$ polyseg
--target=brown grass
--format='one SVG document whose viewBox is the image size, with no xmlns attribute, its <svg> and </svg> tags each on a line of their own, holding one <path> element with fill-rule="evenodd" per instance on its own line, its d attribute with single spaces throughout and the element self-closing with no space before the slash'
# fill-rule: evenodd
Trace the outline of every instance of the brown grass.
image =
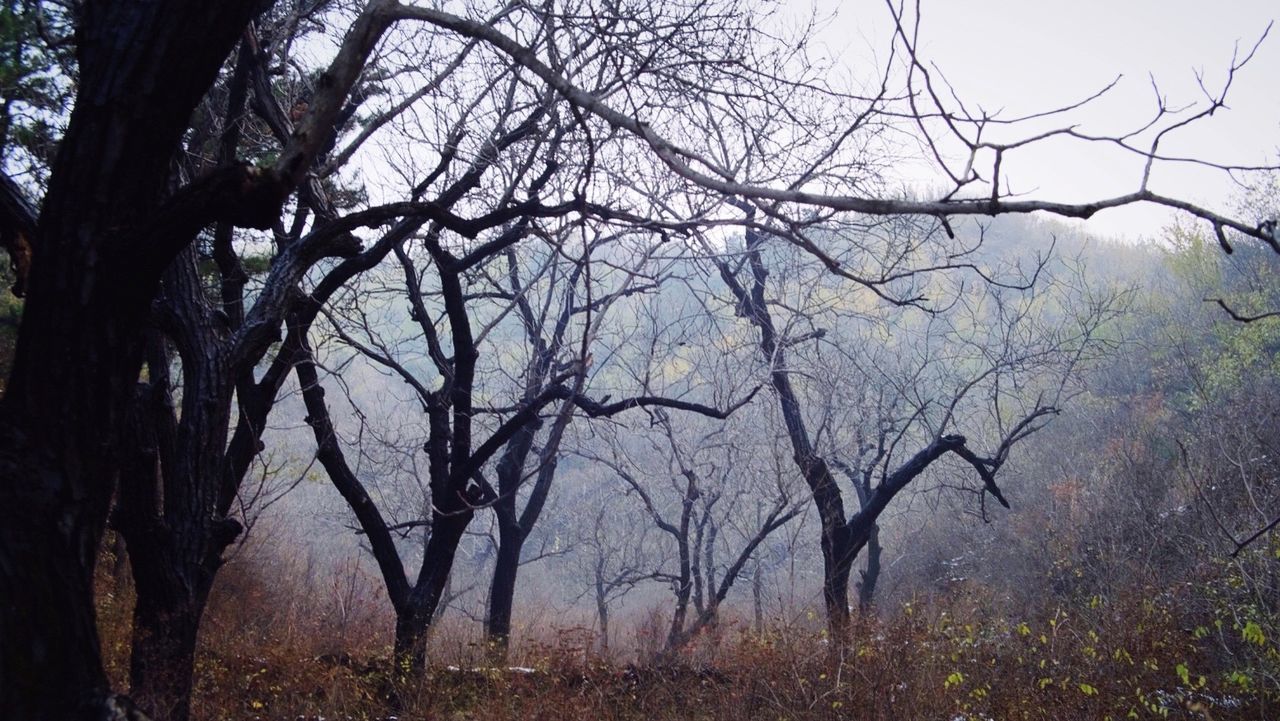
<svg viewBox="0 0 1280 721">
<path fill-rule="evenodd" d="M 298 593 L 278 578 L 264 584 L 260 566 L 236 562 L 225 570 L 204 626 L 193 709 L 195 719 L 506 719 L 678 720 L 703 719 L 936 719 L 940 721 L 990 719 L 1261 719 L 1271 717 L 1276 699 L 1259 681 L 1259 669 L 1243 666 L 1242 643 L 1265 657 L 1276 655 L 1273 639 L 1246 641 L 1211 617 L 1192 618 L 1177 595 L 1148 589 L 1123 599 L 1084 598 L 1074 608 L 1051 608 L 1033 618 L 1005 618 L 975 590 L 940 601 L 914 603 L 857 623 L 846 650 L 837 654 L 821 632 L 780 628 L 760 635 L 728 622 L 698 641 L 677 663 L 661 667 L 624 665 L 595 656 L 591 632 L 571 628 L 522 643 L 512 661 L 535 669 L 532 673 L 484 668 L 485 649 L 474 640 L 474 629 L 441 629 L 433 640 L 433 665 L 421 679 L 398 679 L 388 660 L 390 612 L 365 598 L 376 597 L 376 585 L 354 592 L 337 587 Z M 126 686 L 129 586 L 106 578 L 100 587 L 103 646 L 115 682 Z"/>
</svg>

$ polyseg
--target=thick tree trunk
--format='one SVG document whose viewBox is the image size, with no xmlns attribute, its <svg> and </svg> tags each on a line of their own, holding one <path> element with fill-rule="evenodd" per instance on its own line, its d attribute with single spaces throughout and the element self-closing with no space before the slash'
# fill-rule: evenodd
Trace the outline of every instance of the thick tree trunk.
<svg viewBox="0 0 1280 721">
<path fill-rule="evenodd" d="M 831 530 L 825 529 L 821 541 L 824 565 L 823 595 L 827 616 L 828 631 L 834 648 L 840 648 L 848 639 L 850 624 L 849 585 L 853 567 L 862 545 L 855 545 L 852 535 L 844 525 Z"/>
<path fill-rule="evenodd" d="M 489 597 L 489 608 L 486 624 L 486 632 L 494 659 L 498 661 L 505 661 L 509 647 L 514 596 L 525 535 L 517 525 L 499 522 L 499 542 Z"/>
<path fill-rule="evenodd" d="M 240 523 L 224 517 L 227 509 L 219 507 L 232 390 L 231 376 L 215 339 L 195 335 L 210 332 L 200 324 L 188 323 L 177 341 L 183 360 L 183 410 L 180 423 L 175 415 L 169 390 L 169 355 L 165 344 L 156 332 L 149 335 L 147 346 L 148 383 L 141 385 L 128 421 L 116 523 L 129 546 L 136 592 L 130 677 L 133 700 L 144 709 L 165 721 L 187 721 L 198 628 L 224 549 L 240 534 Z M 185 252 L 166 276 L 165 299 L 175 314 L 185 310 L 193 318 L 201 308 L 195 288 L 179 289 L 183 282 L 198 283 L 192 259 Z"/>
<path fill-rule="evenodd" d="M 523 470 L 540 422 L 531 423 L 512 437 L 498 465 L 499 491 L 493 507 L 498 519 L 499 535 L 497 557 L 491 581 L 486 631 L 495 661 L 505 661 L 509 647 L 514 598 L 523 547 L 530 531 L 537 522 L 550 492 L 558 464 L 557 457 L 562 436 L 572 418 L 571 405 L 565 404 L 560 410 L 538 458 L 539 466 L 534 484 L 528 495 L 523 512 L 517 514 L 517 496 L 523 481 Z M 540 387 L 541 383 L 530 387 L 526 400 L 534 397 L 533 390 Z M 536 372 L 545 374 L 547 368 L 543 367 Z"/>
<path fill-rule="evenodd" d="M 161 246 L 141 232 L 157 210 L 172 156 L 194 106 L 212 82 L 222 62 L 261 2 L 107 2 L 87 3 L 79 19 L 76 39 L 81 74 L 75 107 L 56 159 L 42 212 L 15 361 L 0 415 L 0 652 L 0 717 L 17 720 L 103 717 L 116 712 L 102 669 L 92 601 L 91 576 L 114 485 L 119 427 L 141 364 L 141 335 L 161 269 L 189 237 L 167 237 Z"/>
<path fill-rule="evenodd" d="M 424 554 L 424 561 L 416 584 L 403 603 L 397 606 L 394 649 L 394 661 L 399 672 L 416 678 L 425 670 L 427 657 L 426 650 L 427 635 L 444 594 L 460 542 L 472 516 L 472 511 L 434 512 L 430 536 Z"/>
<path fill-rule="evenodd" d="M 84 553 L 97 547 L 98 531 L 83 515 L 62 515 L 55 493 L 67 480 L 46 456 L 23 443 L 25 435 L 6 422 L 0 429 L 0 470 L 3 474 L 3 487 L 0 491 L 0 717 L 7 719 L 95 719 L 102 716 L 110 692 L 101 665 L 91 586 L 92 561 Z M 81 522 L 70 526 L 58 522 L 63 519 Z"/>
<path fill-rule="evenodd" d="M 417 677 L 426 667 L 426 638 L 431 620 L 416 607 L 407 607 L 396 614 L 393 653 L 394 663 L 398 673 L 408 676 Z"/>
<path fill-rule="evenodd" d="M 821 521 L 820 547 L 822 551 L 824 576 L 823 593 L 828 629 L 834 646 L 839 647 L 847 640 L 849 625 L 849 585 L 852 569 L 862 545 L 855 540 L 855 535 L 846 523 L 840 493 L 826 463 L 820 458 L 812 456 L 799 464 L 811 488 Z"/>
<path fill-rule="evenodd" d="M 130 555 L 136 592 L 131 645 L 130 692 L 135 703 L 154 717 L 166 721 L 184 721 L 188 718 L 198 634 L 218 563 L 215 555 L 202 564 L 188 562 L 179 555 L 181 550 L 172 538 L 161 540 L 173 534 L 158 532 L 152 526 L 150 532 L 130 529 Z M 232 539 L 225 536 L 209 540 L 220 548 Z"/>
<path fill-rule="evenodd" d="M 154 591 L 145 598 L 140 594 L 133 618 L 134 624 L 131 649 L 131 695 L 137 705 L 150 713 L 153 718 L 168 721 L 185 721 L 189 716 L 197 637 L 207 598 L 193 598 L 180 588 L 173 588 L 163 600 Z"/>
</svg>

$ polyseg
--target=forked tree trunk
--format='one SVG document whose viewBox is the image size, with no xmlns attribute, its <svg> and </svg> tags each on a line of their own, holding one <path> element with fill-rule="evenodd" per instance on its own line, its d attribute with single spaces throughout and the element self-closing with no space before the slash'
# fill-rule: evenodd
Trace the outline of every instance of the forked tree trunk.
<svg viewBox="0 0 1280 721">
<path fill-rule="evenodd" d="M 458 547 L 472 515 L 468 510 L 452 514 L 434 513 L 431 534 L 424 553 L 424 562 L 417 582 L 408 595 L 396 608 L 395 639 L 393 653 L 397 671 L 411 678 L 418 678 L 426 668 L 426 644 L 429 629 L 444 596 Z"/>
<path fill-rule="evenodd" d="M 217 504 L 223 478 L 222 469 L 231 402 L 230 375 L 213 342 L 203 342 L 204 354 L 184 347 L 183 412 L 179 423 L 170 393 L 169 352 L 158 334 L 150 333 L 147 342 L 147 382 L 140 385 L 128 420 L 115 521 L 129 548 L 136 595 L 130 672 L 131 692 L 137 705 L 165 721 L 187 721 L 196 644 L 200 623 L 224 549 L 239 535 L 242 527 Z M 185 252 L 167 277 L 166 292 L 171 293 L 184 270 L 195 280 L 192 260 Z"/>
</svg>

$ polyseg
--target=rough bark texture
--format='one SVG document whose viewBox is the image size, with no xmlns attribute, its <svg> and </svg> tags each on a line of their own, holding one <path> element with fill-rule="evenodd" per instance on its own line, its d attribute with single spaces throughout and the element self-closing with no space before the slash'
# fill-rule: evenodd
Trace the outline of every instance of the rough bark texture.
<svg viewBox="0 0 1280 721">
<path fill-rule="evenodd" d="M 185 721 L 188 715 L 196 635 L 225 548 L 240 534 L 240 525 L 220 502 L 234 376 L 229 365 L 224 331 L 205 306 L 191 251 L 185 251 L 165 276 L 161 302 L 173 319 L 183 319 L 170 332 L 182 359 L 183 391 L 181 422 L 173 407 L 168 369 L 170 358 L 165 341 L 152 332 L 147 355 L 147 382 L 141 385 L 129 428 L 138 436 L 124 447 L 139 459 L 122 469 L 115 523 L 129 546 L 136 594 L 130 675 L 133 700 L 162 719 Z"/>
<path fill-rule="evenodd" d="M 90 579 L 118 468 L 119 431 L 141 365 L 141 337 L 160 272 L 194 234 L 170 233 L 158 243 L 151 227 L 165 218 L 161 205 L 171 159 L 193 108 L 212 81 L 246 23 L 262 6 L 261 1 L 199 2 L 120 2 L 86 3 L 76 33 L 80 75 L 75 107 L 55 161 L 35 238 L 26 304 L 14 364 L 0 416 L 0 639 L 0 715 L 8 719 L 100 718 L 117 711 L 102 670 L 93 611 Z"/>
<path fill-rule="evenodd" d="M 266 60 L 257 52 L 253 33 L 247 31 L 225 89 L 227 98 L 217 157 L 220 168 L 172 194 L 169 212 L 152 234 L 162 236 L 185 224 L 198 226 L 186 216 L 211 192 L 218 204 L 239 194 L 241 207 L 229 207 L 212 229 L 212 256 L 218 270 L 220 303 L 216 308 L 209 300 L 192 250 L 184 252 L 166 269 L 152 321 L 176 351 L 182 371 L 182 408 L 178 414 L 167 392 L 169 355 L 157 351 L 148 361 L 154 403 L 145 404 L 139 422 L 170 429 L 160 441 L 159 477 L 122 477 L 124 486 L 147 482 L 154 488 L 120 494 L 120 528 L 136 559 L 132 570 L 138 595 L 132 648 L 131 687 L 138 702 L 173 721 L 185 721 L 188 715 L 196 634 L 225 549 L 242 530 L 231 509 L 242 481 L 259 450 L 266 418 L 287 375 L 287 363 L 277 362 L 256 382 L 253 371 L 278 335 L 280 323 L 298 299 L 292 293 L 300 277 L 320 258 L 355 255 L 359 243 L 341 226 L 335 210 L 313 179 L 303 184 L 297 217 L 315 217 L 311 232 L 303 235 L 304 224 L 296 221 L 289 231 L 276 233 L 276 253 L 262 286 L 248 309 L 244 289 L 249 278 L 234 248 L 235 228 L 251 210 L 256 226 L 278 218 L 283 195 L 301 180 L 301 175 L 354 112 L 346 97 L 361 66 L 385 25 L 374 4 L 369 5 L 349 32 L 307 117 L 300 119 L 304 129 L 281 128 L 278 137 L 286 156 L 275 171 L 245 171 L 237 158 L 251 77 L 263 76 Z M 192 162 L 213 138 L 214 127 L 195 125 L 189 136 L 194 147 L 177 160 L 178 177 L 200 177 L 202 170 Z M 255 97 L 255 106 L 271 111 L 278 103 L 269 86 Z M 334 276 L 346 279 L 366 266 L 348 263 Z M 388 250 L 384 248 L 361 261 L 379 260 Z M 162 503 L 137 503 L 149 497 L 162 498 Z M 288 359 L 298 352 L 296 346 L 281 353 Z M 236 433 L 228 439 L 234 412 Z"/>
</svg>

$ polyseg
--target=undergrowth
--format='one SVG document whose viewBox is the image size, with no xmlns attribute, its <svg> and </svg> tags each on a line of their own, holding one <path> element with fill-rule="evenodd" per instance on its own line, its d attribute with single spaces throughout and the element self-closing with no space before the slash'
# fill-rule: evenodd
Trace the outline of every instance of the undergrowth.
<svg viewBox="0 0 1280 721">
<path fill-rule="evenodd" d="M 818 630 L 782 626 L 759 634 L 727 622 L 697 641 L 674 662 L 657 665 L 607 659 L 594 652 L 591 632 L 565 628 L 519 644 L 506 667 L 484 661 L 490 651 L 458 629 L 442 628 L 432 640 L 433 660 L 421 678 L 400 677 L 389 662 L 389 615 L 375 603 L 355 609 L 338 594 L 298 594 L 279 584 L 266 584 L 245 569 L 229 568 L 207 615 L 197 667 L 193 718 L 205 720 L 278 719 L 550 719 L 652 720 L 735 719 L 937 719 L 941 721 L 1064 719 L 1263 719 L 1275 716 L 1277 649 L 1271 630 L 1225 602 L 1205 608 L 1203 589 L 1136 589 L 1120 598 L 1093 596 L 1024 617 L 1010 617 L 975 588 L 944 600 L 914 601 L 856 621 L 846 645 L 839 647 Z M 127 688 L 129 583 L 104 577 L 100 612 L 104 648 L 115 683 Z"/>
</svg>

